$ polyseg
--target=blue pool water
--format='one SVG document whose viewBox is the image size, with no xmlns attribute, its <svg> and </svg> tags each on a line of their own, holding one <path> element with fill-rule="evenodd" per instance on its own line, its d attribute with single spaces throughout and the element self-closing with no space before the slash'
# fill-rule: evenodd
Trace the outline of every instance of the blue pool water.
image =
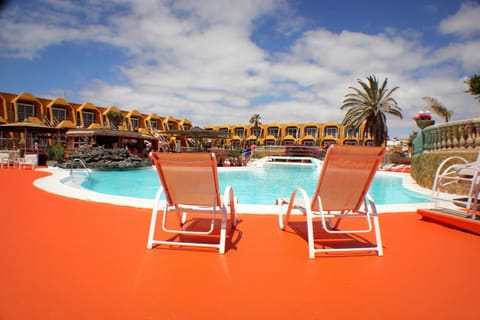
<svg viewBox="0 0 480 320">
<path fill-rule="evenodd" d="M 293 190 L 300 187 L 305 189 L 310 196 L 313 192 L 319 175 L 320 168 L 295 167 L 243 168 L 219 168 L 219 180 L 221 193 L 228 184 L 233 187 L 235 195 L 239 198 L 239 202 L 243 204 L 250 204 L 273 205 L 277 197 L 289 197 Z M 82 187 L 100 193 L 138 198 L 153 199 L 159 187 L 159 180 L 156 172 L 153 168 L 149 169 L 128 171 L 93 171 L 91 179 L 82 182 Z M 402 187 L 402 177 L 378 173 L 371 187 L 370 193 L 377 204 L 400 204 L 421 203 L 431 201 L 429 196 L 410 191 Z"/>
</svg>

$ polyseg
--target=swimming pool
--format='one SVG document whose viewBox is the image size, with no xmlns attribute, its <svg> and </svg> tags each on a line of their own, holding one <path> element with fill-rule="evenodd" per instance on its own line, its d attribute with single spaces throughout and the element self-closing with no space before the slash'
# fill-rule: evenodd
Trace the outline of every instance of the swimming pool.
<svg viewBox="0 0 480 320">
<path fill-rule="evenodd" d="M 304 188 L 310 196 L 313 192 L 319 175 L 320 167 L 259 167 L 253 168 L 245 167 L 237 168 L 219 168 L 219 181 L 222 192 L 227 185 L 232 186 L 236 195 L 242 204 L 273 205 L 277 197 L 289 197 L 293 190 L 300 187 Z M 84 180 L 81 185 L 82 187 L 99 193 L 143 199 L 153 199 L 159 187 L 159 180 L 155 168 L 141 170 L 125 171 L 93 171 L 91 179 Z M 389 204 L 402 204 L 425 203 L 432 201 L 429 196 L 409 190 L 403 187 L 403 180 L 401 176 L 378 172 L 371 187 L 370 193 L 378 205 Z"/>
</svg>

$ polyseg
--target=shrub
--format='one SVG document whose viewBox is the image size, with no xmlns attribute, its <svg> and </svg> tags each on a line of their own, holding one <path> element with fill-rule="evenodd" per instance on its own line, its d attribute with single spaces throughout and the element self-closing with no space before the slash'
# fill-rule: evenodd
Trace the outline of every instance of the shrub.
<svg viewBox="0 0 480 320">
<path fill-rule="evenodd" d="M 61 161 L 64 157 L 65 149 L 63 145 L 59 143 L 55 142 L 54 141 L 46 150 L 48 160 L 59 161 Z"/>
</svg>

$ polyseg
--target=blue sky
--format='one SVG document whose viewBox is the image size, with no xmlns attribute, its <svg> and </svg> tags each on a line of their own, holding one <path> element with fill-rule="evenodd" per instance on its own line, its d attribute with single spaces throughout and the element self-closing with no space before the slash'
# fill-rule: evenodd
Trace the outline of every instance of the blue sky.
<svg viewBox="0 0 480 320">
<path fill-rule="evenodd" d="M 426 106 L 421 97 L 434 97 L 453 111 L 452 121 L 480 116 L 480 104 L 466 90 L 465 79 L 480 72 L 480 1 L 432 0 L 403 1 L 293 0 L 190 0 L 170 1 L 150 0 L 80 1 L 58 0 L 17 1 L 9 0 L 2 8 L 0 15 L 0 71 L 0 91 L 15 93 L 28 92 L 44 98 L 64 97 L 70 101 L 80 103 L 88 101 L 102 107 L 115 106 L 124 109 L 188 119 L 195 125 L 247 123 L 252 114 L 259 113 L 264 123 L 341 121 L 345 113 L 340 106 L 350 86 L 357 86 L 357 80 L 373 74 L 381 80 L 388 78 L 389 88 L 399 87 L 394 96 L 403 110 L 404 120 L 388 117 L 390 137 L 406 137 L 416 128 L 412 118 Z M 443 121 L 434 115 L 436 122 Z"/>
</svg>

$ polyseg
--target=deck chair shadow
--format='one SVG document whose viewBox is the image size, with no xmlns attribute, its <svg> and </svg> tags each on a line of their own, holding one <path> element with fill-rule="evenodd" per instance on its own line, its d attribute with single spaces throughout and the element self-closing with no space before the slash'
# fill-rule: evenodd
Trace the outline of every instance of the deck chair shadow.
<svg viewBox="0 0 480 320">
<path fill-rule="evenodd" d="M 379 256 L 383 255 L 381 235 L 377 212 L 374 200 L 369 196 L 368 191 L 385 153 L 385 147 L 335 145 L 330 147 L 324 160 L 317 185 L 311 199 L 303 188 L 295 189 L 289 199 L 277 198 L 276 203 L 278 210 L 278 220 L 280 228 L 284 231 L 293 212 L 300 212 L 306 216 L 309 258 L 315 258 L 316 252 L 360 251 L 376 251 Z M 320 224 L 324 232 L 331 235 L 334 244 L 339 244 L 338 236 L 344 234 L 349 241 L 362 233 L 375 233 L 375 243 L 368 241 L 359 241 L 352 247 L 338 246 L 319 246 L 319 243 L 326 239 L 323 233 L 321 239 L 315 239 L 314 228 Z M 350 223 L 342 220 L 357 218 Z M 318 223 L 314 224 L 314 219 L 319 219 Z"/>
<path fill-rule="evenodd" d="M 176 153 L 154 152 L 150 155 L 156 168 L 161 183 L 155 198 L 149 231 L 147 248 L 151 249 L 155 244 L 175 246 L 187 246 L 217 248 L 222 255 L 225 251 L 228 214 L 230 214 L 231 230 L 236 226 L 236 212 L 237 200 L 234 195 L 233 188 L 226 186 L 223 199 L 220 195 L 216 159 L 214 153 Z M 159 210 L 163 211 L 162 226 L 163 234 L 167 233 L 176 235 L 162 240 L 155 239 L 157 219 Z M 168 222 L 168 217 L 173 214 L 178 218 L 174 223 Z M 220 226 L 218 226 L 217 214 L 220 214 Z M 206 226 L 205 222 L 205 213 L 209 218 Z M 217 243 L 213 243 L 212 239 L 218 239 Z M 215 234 L 219 230 L 218 238 Z"/>
</svg>

